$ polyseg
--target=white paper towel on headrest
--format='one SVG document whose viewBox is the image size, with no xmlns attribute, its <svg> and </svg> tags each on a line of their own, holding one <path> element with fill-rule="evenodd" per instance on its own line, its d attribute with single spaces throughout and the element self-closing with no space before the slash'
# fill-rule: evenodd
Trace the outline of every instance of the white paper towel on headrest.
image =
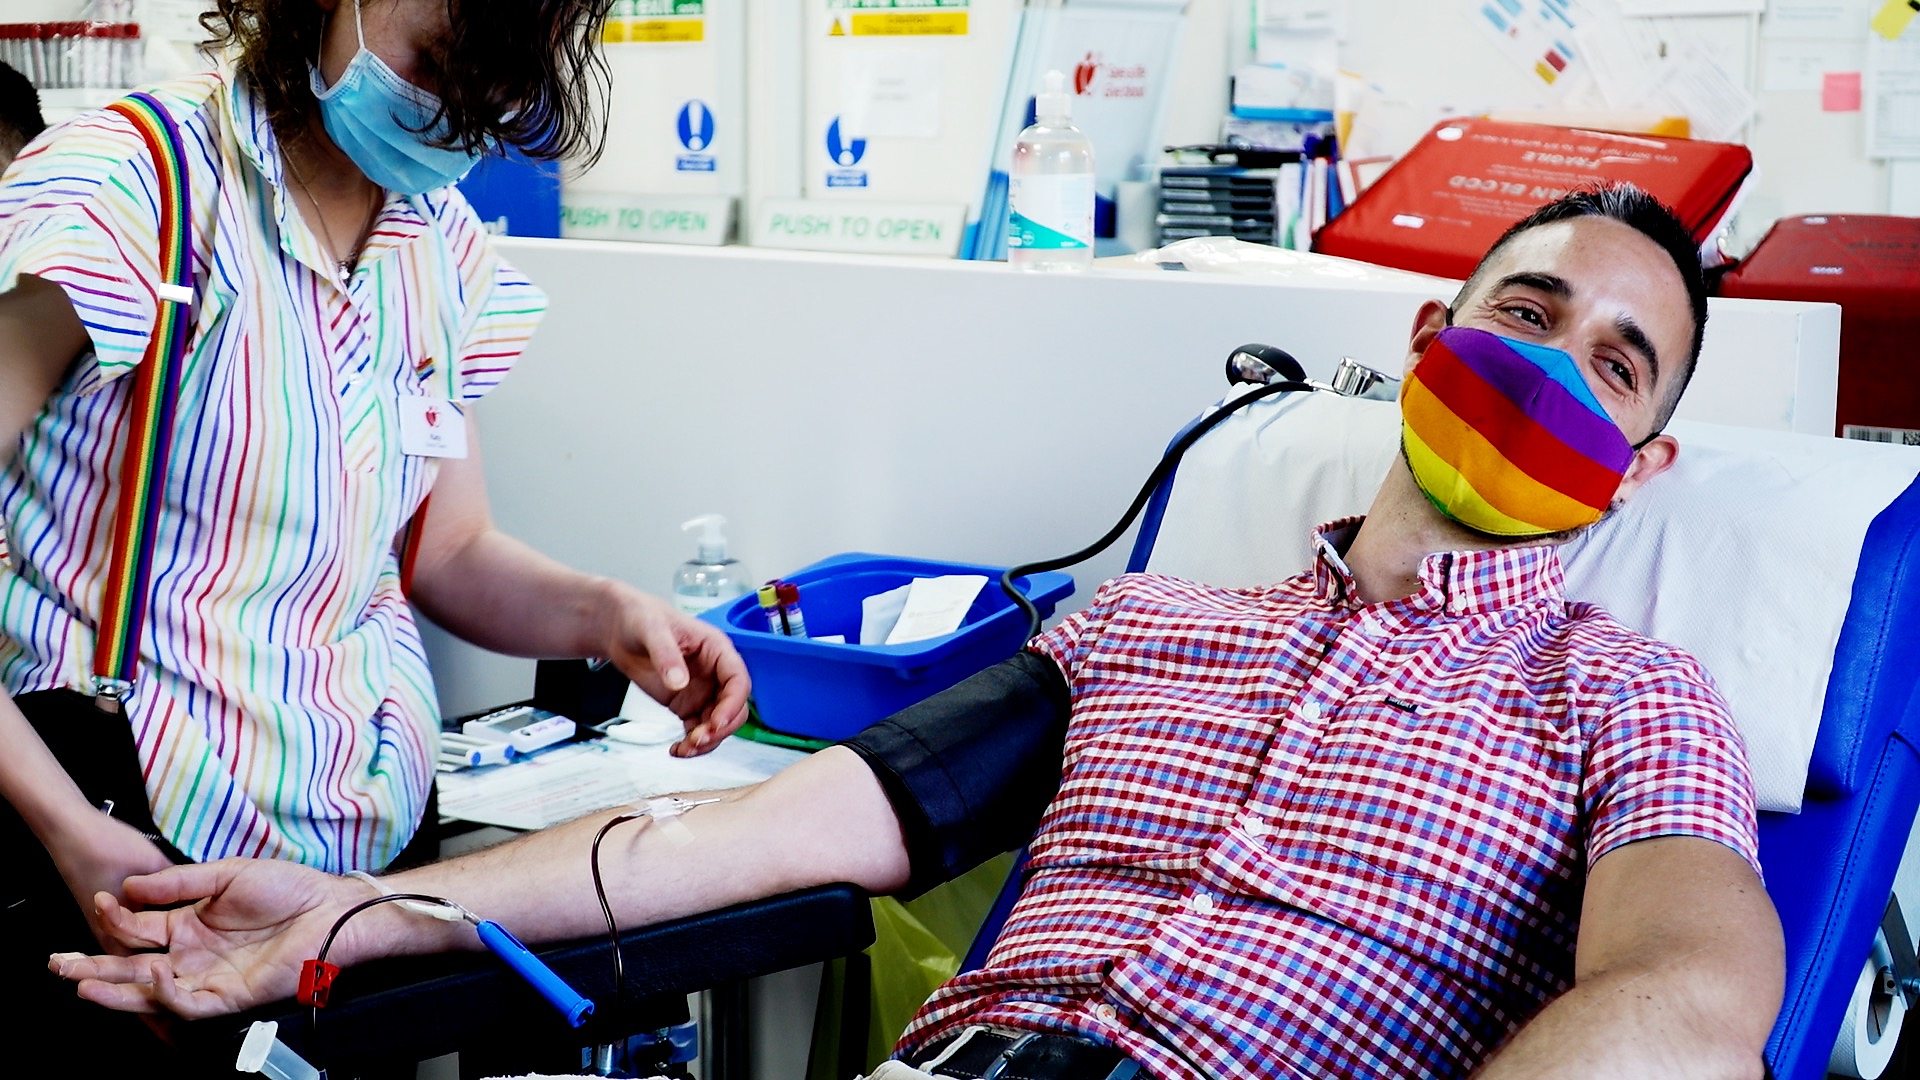
<svg viewBox="0 0 1920 1080">
<path fill-rule="evenodd" d="M 1920 452 L 1901 447 L 1677 422 L 1669 429 L 1683 447 L 1674 468 L 1644 488 L 1624 509 L 1562 548 L 1570 597 L 1599 604 L 1626 625 L 1690 651 L 1711 671 L 1746 738 L 1761 809 L 1787 812 L 1800 807 L 1833 657 L 1867 526 L 1920 472 Z M 1398 407 L 1315 392 L 1257 402 L 1197 443 L 1182 462 L 1148 569 L 1233 587 L 1268 582 L 1295 574 L 1310 564 L 1309 531 L 1321 522 L 1364 512 L 1398 450 Z"/>
</svg>

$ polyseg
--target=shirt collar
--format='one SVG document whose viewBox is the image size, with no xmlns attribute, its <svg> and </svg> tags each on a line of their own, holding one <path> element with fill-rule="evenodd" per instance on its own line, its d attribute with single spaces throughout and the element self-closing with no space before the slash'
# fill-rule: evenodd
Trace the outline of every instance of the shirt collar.
<svg viewBox="0 0 1920 1080">
<path fill-rule="evenodd" d="M 1420 569 L 1421 590 L 1397 603 L 1453 614 L 1473 614 L 1564 598 L 1564 575 L 1555 545 L 1545 543 L 1492 549 L 1437 552 L 1423 558 Z M 1326 523 L 1312 533 L 1315 591 L 1320 598 L 1335 606 L 1361 607 L 1352 573 L 1343 556 L 1365 518 L 1353 517 Z"/>
<path fill-rule="evenodd" d="M 331 262 L 319 238 L 300 217 L 288 186 L 293 180 L 287 170 L 277 134 L 272 128 L 266 108 L 241 75 L 228 74 L 226 99 L 229 122 L 235 143 L 272 189 L 272 205 L 283 251 L 330 281 L 335 280 Z M 395 197 L 389 193 L 361 257 L 361 266 L 370 266 L 428 222 L 423 197 Z"/>
<path fill-rule="evenodd" d="M 250 88 L 245 78 L 235 73 L 226 75 L 227 91 L 225 98 L 229 121 L 235 143 L 247 158 L 276 189 L 284 184 L 283 168 L 278 149 L 278 141 L 269 121 L 267 110 Z"/>
</svg>

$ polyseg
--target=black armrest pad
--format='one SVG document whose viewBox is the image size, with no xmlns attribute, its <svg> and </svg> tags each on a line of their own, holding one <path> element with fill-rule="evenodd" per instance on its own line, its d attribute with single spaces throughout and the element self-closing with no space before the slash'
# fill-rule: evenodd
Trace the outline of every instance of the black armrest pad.
<svg viewBox="0 0 1920 1080">
<path fill-rule="evenodd" d="M 604 936 L 535 949 L 560 977 L 596 1003 L 595 1017 L 583 1029 L 571 1029 L 549 1004 L 490 953 L 469 953 L 379 961 L 344 971 L 334 985 L 330 1007 L 321 1011 L 317 1037 L 310 1027 L 311 1010 L 287 1000 L 242 1014 L 183 1025 L 178 1041 L 200 1059 L 230 1067 L 241 1038 L 253 1020 L 277 1020 L 282 1040 L 318 1067 L 358 1062 L 426 1059 L 509 1032 L 559 1045 L 590 1045 L 647 1029 L 662 999 L 856 953 L 874 940 L 868 895 L 852 885 L 819 887 L 622 933 L 626 994 L 614 1003 L 610 953 Z"/>
</svg>

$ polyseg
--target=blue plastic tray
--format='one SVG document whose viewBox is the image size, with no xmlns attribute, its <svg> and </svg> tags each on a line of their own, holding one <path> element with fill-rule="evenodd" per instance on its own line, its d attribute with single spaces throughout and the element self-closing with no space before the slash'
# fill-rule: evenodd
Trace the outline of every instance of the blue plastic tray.
<svg viewBox="0 0 1920 1080">
<path fill-rule="evenodd" d="M 1014 654 L 1024 642 L 1026 617 L 1000 589 L 997 580 L 1006 568 L 863 553 L 833 555 L 782 578 L 800 587 L 801 603 L 809 635 L 844 634 L 850 643 L 858 641 L 862 600 L 918 578 L 957 574 L 982 574 L 989 579 L 958 630 L 946 636 L 901 645 L 865 646 L 792 638 L 770 631 L 756 597 L 749 594 L 701 615 L 726 631 L 745 660 L 753 680 L 753 696 L 763 724 L 776 731 L 818 739 L 841 740 Z M 1015 583 L 1045 618 L 1074 590 L 1069 574 L 1053 572 L 1016 579 Z"/>
</svg>

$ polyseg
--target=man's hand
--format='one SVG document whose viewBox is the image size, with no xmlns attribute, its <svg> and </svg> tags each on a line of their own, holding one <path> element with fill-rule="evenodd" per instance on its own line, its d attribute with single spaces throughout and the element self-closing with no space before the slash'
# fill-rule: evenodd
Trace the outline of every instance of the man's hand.
<svg viewBox="0 0 1920 1080">
<path fill-rule="evenodd" d="M 316 956 L 325 933 L 344 909 L 376 894 L 370 886 L 279 860 L 229 859 L 214 863 L 172 867 L 125 881 L 126 906 L 102 890 L 88 906 L 98 908 L 108 955 L 59 954 L 48 959 L 51 972 L 78 983 L 79 997 L 117 1010 L 148 1013 L 164 1010 L 190 1019 L 220 1014 L 293 996 L 302 963 Z M 355 951 L 354 934 L 377 916 L 371 911 L 348 923 L 328 960 L 348 963 Z M 193 902 L 190 906 L 158 910 L 133 910 Z"/>
<path fill-rule="evenodd" d="M 710 624 L 677 611 L 659 599 L 617 584 L 604 656 L 640 688 L 680 717 L 688 734 L 672 751 L 677 757 L 704 754 L 737 729 L 745 719 L 749 680 L 744 664 L 724 633 Z"/>
<path fill-rule="evenodd" d="M 149 839 L 133 827 L 95 810 L 84 816 L 69 835 L 59 837 L 48 849 L 60 874 L 85 917 L 96 941 L 110 952 L 120 952 L 95 901 L 95 895 L 105 893 L 119 899 L 124 881 L 136 875 L 150 874 L 173 865 L 170 859 Z"/>
</svg>

